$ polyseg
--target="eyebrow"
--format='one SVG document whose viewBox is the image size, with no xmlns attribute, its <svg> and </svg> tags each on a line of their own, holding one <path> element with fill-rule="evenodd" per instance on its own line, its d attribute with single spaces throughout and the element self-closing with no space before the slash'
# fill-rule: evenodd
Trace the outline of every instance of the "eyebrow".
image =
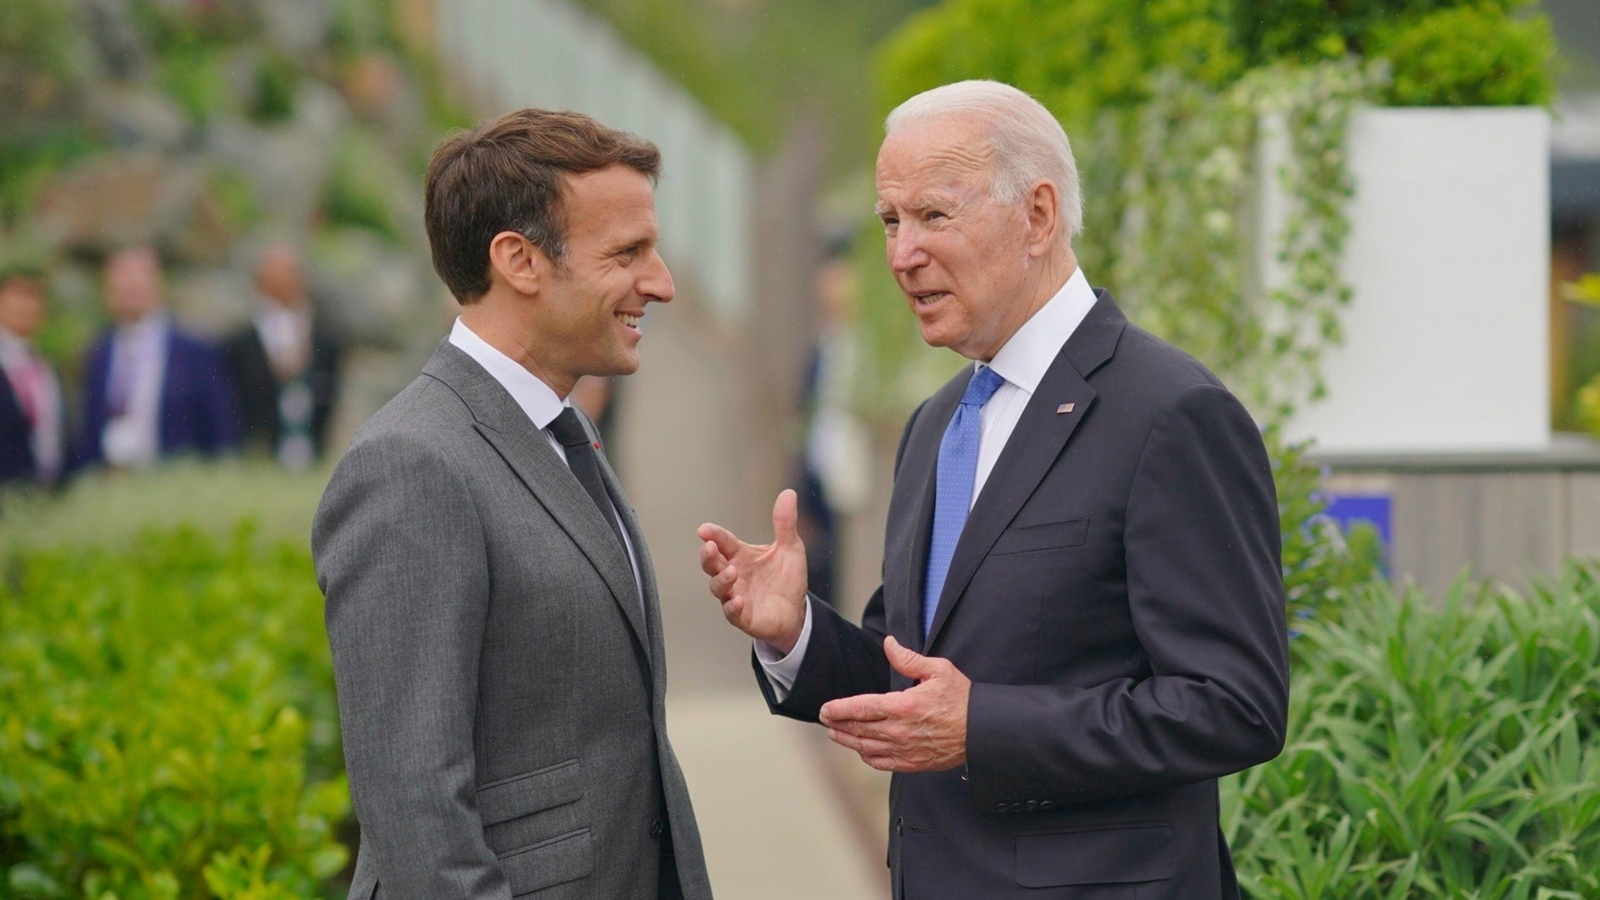
<svg viewBox="0 0 1600 900">
<path fill-rule="evenodd" d="M 910 212 L 923 212 L 934 207 L 950 207 L 956 205 L 957 201 L 955 197 L 942 194 L 933 194 L 905 204 L 905 209 Z M 888 214 L 893 211 L 889 206 L 880 201 L 874 207 L 875 214 L 880 217 Z"/>
</svg>

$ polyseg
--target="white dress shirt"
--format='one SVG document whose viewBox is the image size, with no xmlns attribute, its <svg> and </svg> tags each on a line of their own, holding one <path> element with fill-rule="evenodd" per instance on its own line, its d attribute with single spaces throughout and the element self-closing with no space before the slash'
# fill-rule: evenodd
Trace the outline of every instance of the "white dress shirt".
<svg viewBox="0 0 1600 900">
<path fill-rule="evenodd" d="M 975 503 L 1034 392 L 1063 347 L 1096 302 L 1096 297 L 1080 267 L 1047 303 L 1028 319 L 987 364 L 1005 380 L 982 408 L 979 452 L 971 503 Z M 811 610 L 808 602 L 802 634 L 790 654 L 781 657 L 773 646 L 755 641 L 755 653 L 781 702 L 786 696 L 798 673 L 811 633 Z M 986 364 L 974 363 L 975 370 Z"/>
<path fill-rule="evenodd" d="M 132 324 L 118 326 L 112 334 L 111 361 L 108 374 L 108 402 L 112 387 L 125 378 L 126 405 L 121 415 L 108 419 L 101 437 L 101 449 L 106 461 L 113 466 L 128 468 L 147 466 L 155 462 L 160 452 L 160 406 L 166 373 L 171 319 L 164 313 L 158 311 Z"/>
<path fill-rule="evenodd" d="M 39 481 L 52 481 L 61 473 L 65 454 L 61 388 L 55 374 L 25 339 L 0 327 L 0 376 L 9 380 L 14 390 L 29 390 L 31 396 L 19 399 L 25 408 L 33 410 L 34 420 L 30 425 L 29 442 Z"/>
<path fill-rule="evenodd" d="M 549 425 L 570 404 L 570 400 L 564 400 L 548 385 L 521 365 L 479 337 L 458 318 L 449 337 L 450 343 L 474 359 L 499 383 L 504 387 L 562 460 L 566 461 L 565 448 L 549 429 Z M 620 529 L 633 574 L 640 608 L 645 609 L 638 560 L 626 527 Z M 624 521 L 613 502 L 611 511 L 620 527 Z"/>
</svg>

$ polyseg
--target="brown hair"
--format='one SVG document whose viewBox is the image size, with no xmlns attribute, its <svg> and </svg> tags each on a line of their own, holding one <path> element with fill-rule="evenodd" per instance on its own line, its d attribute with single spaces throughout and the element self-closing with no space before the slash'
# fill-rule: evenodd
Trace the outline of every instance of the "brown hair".
<svg viewBox="0 0 1600 900">
<path fill-rule="evenodd" d="M 510 230 L 524 236 L 559 265 L 565 254 L 565 224 L 562 207 L 564 176 L 582 174 L 620 163 L 655 180 L 659 174 L 660 154 L 653 142 L 606 126 L 582 113 L 528 108 L 512 112 L 446 139 L 435 150 L 426 172 L 425 221 L 435 270 L 460 304 L 472 303 L 490 289 L 488 246 L 497 234 Z"/>
</svg>

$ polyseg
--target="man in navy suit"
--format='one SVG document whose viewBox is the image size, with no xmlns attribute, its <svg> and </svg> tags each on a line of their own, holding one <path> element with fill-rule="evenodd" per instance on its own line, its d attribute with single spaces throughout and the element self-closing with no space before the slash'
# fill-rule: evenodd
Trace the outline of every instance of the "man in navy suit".
<svg viewBox="0 0 1600 900">
<path fill-rule="evenodd" d="M 32 343 L 45 319 L 46 300 L 42 269 L 15 267 L 0 273 L 0 482 L 55 484 L 65 472 L 66 455 L 64 406 L 58 376 Z"/>
<path fill-rule="evenodd" d="M 1091 289 L 1070 244 L 1082 221 L 1079 181 L 1067 136 L 1045 108 L 1017 89 L 992 82 L 962 82 L 917 95 L 890 114 L 875 180 L 889 263 L 927 344 L 950 348 L 973 362 L 911 414 L 899 448 L 884 548 L 883 581 L 858 627 L 807 593 L 805 549 L 795 532 L 795 494 L 784 491 L 774 509 L 775 544 L 753 547 L 715 524 L 700 527 L 702 565 L 729 621 L 755 639 L 757 680 L 774 713 L 820 724 L 873 768 L 892 771 L 890 861 L 896 896 L 905 900 L 1221 900 L 1240 896 L 1219 820 L 1218 778 L 1275 757 L 1286 738 L 1288 667 L 1275 488 L 1260 433 L 1246 410 L 1202 364 L 1129 323 L 1107 292 Z"/>
<path fill-rule="evenodd" d="M 108 260 L 105 272 L 105 298 L 114 326 L 91 347 L 84 366 L 84 438 L 80 455 L 85 464 L 102 463 L 121 468 L 140 468 L 168 456 L 190 454 L 213 456 L 238 444 L 238 427 L 233 405 L 233 387 L 220 353 L 204 341 L 177 329 L 163 306 L 161 262 L 153 248 L 142 247 L 117 251 Z"/>
</svg>

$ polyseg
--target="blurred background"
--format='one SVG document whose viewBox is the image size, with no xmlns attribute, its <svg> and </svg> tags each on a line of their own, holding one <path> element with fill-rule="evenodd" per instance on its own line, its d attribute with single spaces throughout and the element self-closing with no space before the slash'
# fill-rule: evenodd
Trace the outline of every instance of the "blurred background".
<svg viewBox="0 0 1600 900">
<path fill-rule="evenodd" d="M 1056 112 L 1075 142 L 1088 210 L 1078 258 L 1139 324 L 1205 360 L 1258 415 L 1278 477 L 1296 672 L 1290 749 L 1226 786 L 1224 823 L 1250 897 L 1600 897 L 1600 508 L 1600 8 L 1594 0 L 875 0 L 0 0 L 0 673 L 0 898 L 342 897 L 359 833 L 350 814 L 308 525 L 328 473 L 358 425 L 415 376 L 456 313 L 431 269 L 421 215 L 422 170 L 441 135 L 520 105 L 573 108 L 657 141 L 665 158 L 656 204 L 679 299 L 649 314 L 639 375 L 579 386 L 644 524 L 660 571 L 671 676 L 670 728 L 691 785 L 719 897 L 885 897 L 886 780 L 803 725 L 769 717 L 751 681 L 748 644 L 724 624 L 696 566 L 694 526 L 708 519 L 761 539 L 777 490 L 799 488 L 813 589 L 853 616 L 875 587 L 894 449 L 906 414 L 962 362 L 924 347 L 882 260 L 881 230 L 872 217 L 872 164 L 884 113 L 914 92 L 964 77 L 1000 78 L 1027 90 Z M 147 349 L 169 327 L 178 336 L 163 367 Z M 181 407 L 184 428 L 151 425 Z"/>
</svg>

